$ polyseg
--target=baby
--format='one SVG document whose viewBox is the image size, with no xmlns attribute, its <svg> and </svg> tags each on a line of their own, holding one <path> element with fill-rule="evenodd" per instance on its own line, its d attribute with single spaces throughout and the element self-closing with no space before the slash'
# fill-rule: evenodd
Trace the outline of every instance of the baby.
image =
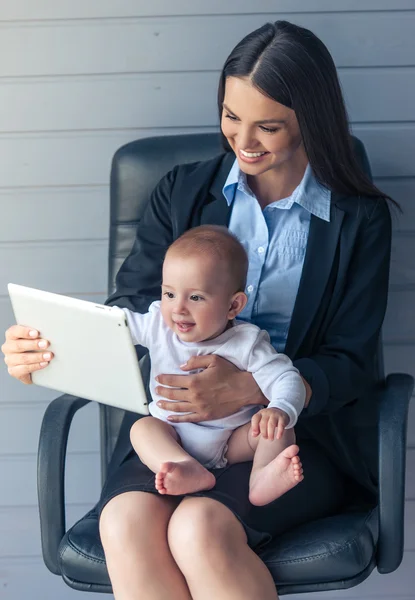
<svg viewBox="0 0 415 600">
<path fill-rule="evenodd" d="M 153 302 L 145 315 L 125 310 L 134 342 L 149 349 L 151 360 L 150 390 L 154 401 L 148 405 L 152 416 L 139 419 L 131 428 L 132 445 L 142 461 L 156 474 L 155 485 L 160 494 L 183 495 L 215 487 L 215 476 L 208 470 L 253 459 L 249 497 L 253 505 L 265 505 L 285 493 L 304 478 L 293 428 L 305 403 L 305 387 L 297 370 L 287 356 L 277 353 L 270 344 L 268 334 L 253 324 L 234 320 L 247 304 L 245 290 L 248 262 L 247 256 L 240 242 L 225 227 L 201 226 L 187 231 L 168 248 L 163 265 L 162 301 Z M 166 419 L 172 412 L 158 408 L 155 378 L 161 373 L 184 374 L 180 369 L 193 355 L 216 354 L 230 361 L 240 369 L 251 373 L 270 404 L 265 408 L 253 405 L 243 407 L 236 413 L 222 419 L 193 423 L 183 422 L 170 424 Z"/>
</svg>

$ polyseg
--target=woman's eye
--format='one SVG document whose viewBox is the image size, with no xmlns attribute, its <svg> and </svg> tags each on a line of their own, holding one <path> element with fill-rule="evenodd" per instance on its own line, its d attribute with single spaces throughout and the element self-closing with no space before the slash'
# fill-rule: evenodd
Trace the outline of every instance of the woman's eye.
<svg viewBox="0 0 415 600">
<path fill-rule="evenodd" d="M 232 121 L 237 121 L 237 117 L 234 116 L 229 114 L 227 114 L 224 116 Z"/>
<path fill-rule="evenodd" d="M 268 128 L 264 126 L 260 126 L 260 129 L 265 132 L 268 133 L 274 133 L 280 130 L 278 129 L 280 128 Z"/>
<path fill-rule="evenodd" d="M 192 295 L 190 298 L 191 300 L 196 302 L 202 300 L 202 297 L 198 295 Z"/>
</svg>

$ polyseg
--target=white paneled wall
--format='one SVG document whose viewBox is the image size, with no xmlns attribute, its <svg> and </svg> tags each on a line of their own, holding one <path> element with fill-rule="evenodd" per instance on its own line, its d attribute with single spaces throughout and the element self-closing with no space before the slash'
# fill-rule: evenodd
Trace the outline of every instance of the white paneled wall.
<svg viewBox="0 0 415 600">
<path fill-rule="evenodd" d="M 415 272 L 414 263 L 415 203 L 415 0 L 256 0 L 154 0 L 145 3 L 132 0 L 14 0 L 0 4 L 0 332 L 13 322 L 5 285 L 11 281 L 98 301 L 105 299 L 107 270 L 106 261 L 108 241 L 108 180 L 111 157 L 117 148 L 130 140 L 153 135 L 216 130 L 218 124 L 215 101 L 218 72 L 230 49 L 243 35 L 267 21 L 284 18 L 312 29 L 329 47 L 338 68 L 354 130 L 367 146 L 377 184 L 401 203 L 406 215 L 396 218 L 390 301 L 384 330 L 387 369 L 415 373 Z M 41 419 L 48 402 L 57 395 L 50 390 L 23 386 L 8 376 L 4 365 L 0 370 L 0 600 L 87 598 L 91 595 L 70 590 L 60 579 L 49 574 L 41 561 L 36 493 L 36 446 Z M 67 484 L 69 525 L 95 504 L 99 493 L 99 429 L 96 406 L 90 404 L 76 415 L 69 442 Z M 372 575 L 367 582 L 352 590 L 309 597 L 323 600 L 369 598 L 412 599 L 415 563 L 415 405 L 410 413 L 405 559 L 399 571 L 389 576 Z"/>
</svg>

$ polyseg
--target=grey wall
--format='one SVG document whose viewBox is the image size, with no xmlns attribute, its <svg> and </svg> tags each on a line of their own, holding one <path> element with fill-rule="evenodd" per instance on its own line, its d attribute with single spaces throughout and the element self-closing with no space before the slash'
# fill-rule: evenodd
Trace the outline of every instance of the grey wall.
<svg viewBox="0 0 415 600">
<path fill-rule="evenodd" d="M 406 213 L 396 220 L 390 301 L 385 327 L 387 370 L 415 372 L 415 273 L 413 258 L 415 223 L 415 66 L 415 0 L 256 0 L 190 0 L 139 2 L 132 0 L 16 0 L 0 3 L 0 331 L 13 322 L 5 285 L 10 281 L 100 301 L 105 297 L 108 218 L 108 176 L 111 157 L 118 146 L 136 138 L 158 134 L 216 130 L 215 94 L 218 71 L 229 50 L 243 35 L 266 21 L 284 17 L 311 29 L 328 44 L 338 67 L 354 130 L 367 146 L 377 183 L 401 203 Z M 26 387 L 10 379 L 3 365 L 0 371 L 0 598 L 10 600 L 32 597 L 47 600 L 90 597 L 67 588 L 60 579 L 49 574 L 41 561 L 35 483 L 37 438 L 43 410 L 55 394 L 42 388 Z M 76 418 L 69 446 L 67 487 L 69 523 L 81 515 L 94 503 L 99 493 L 98 426 L 96 406 L 87 406 Z M 374 575 L 356 590 L 324 595 L 325 600 L 337 598 L 413 598 L 413 571 L 415 567 L 415 402 L 410 421 L 405 562 L 397 573 L 389 576 Z"/>
</svg>

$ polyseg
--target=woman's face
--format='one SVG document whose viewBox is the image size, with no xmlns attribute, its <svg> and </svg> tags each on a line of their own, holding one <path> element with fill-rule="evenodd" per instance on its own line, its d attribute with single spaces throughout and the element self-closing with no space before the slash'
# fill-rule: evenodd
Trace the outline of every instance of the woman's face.
<svg viewBox="0 0 415 600">
<path fill-rule="evenodd" d="M 305 155 L 298 122 L 294 111 L 262 94 L 247 78 L 228 77 L 226 82 L 221 123 L 221 128 L 237 158 L 241 170 L 247 174 L 253 176 L 259 175 L 273 169 L 277 169 L 285 163 L 299 159 L 303 160 Z"/>
</svg>

